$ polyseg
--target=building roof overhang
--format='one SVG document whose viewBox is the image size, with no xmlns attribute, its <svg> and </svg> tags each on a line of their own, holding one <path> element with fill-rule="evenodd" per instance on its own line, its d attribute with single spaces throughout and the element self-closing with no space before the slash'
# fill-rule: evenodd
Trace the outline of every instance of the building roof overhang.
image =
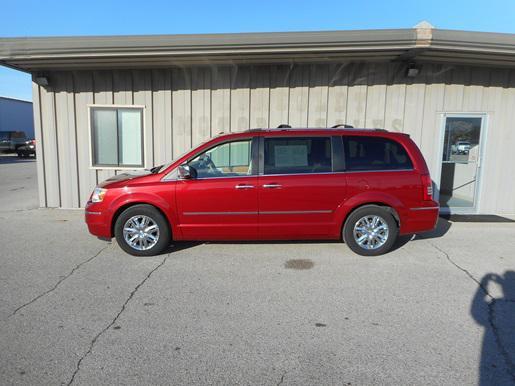
<svg viewBox="0 0 515 386">
<path fill-rule="evenodd" d="M 506 34 L 433 29 L 429 24 L 423 24 L 411 29 L 364 30 L 303 32 L 247 33 L 184 35 L 108 36 L 45 37 L 0 38 L 0 64 L 28 72 L 37 72 L 51 70 L 132 68 L 154 68 L 187 65 L 235 64 L 244 63 L 260 64 L 275 63 L 350 61 L 403 61 L 436 62 L 504 67 L 515 67 L 515 34 Z"/>
</svg>

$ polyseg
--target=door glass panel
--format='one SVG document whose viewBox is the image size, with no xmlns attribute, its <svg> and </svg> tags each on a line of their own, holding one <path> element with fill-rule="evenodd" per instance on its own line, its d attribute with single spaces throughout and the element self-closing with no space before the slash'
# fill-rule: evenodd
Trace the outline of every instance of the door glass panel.
<svg viewBox="0 0 515 386">
<path fill-rule="evenodd" d="M 252 175 L 250 153 L 251 155 L 251 140 L 245 140 L 221 144 L 199 155 L 189 162 L 190 166 L 196 169 L 198 178 L 228 177 L 235 176 Z"/>
<path fill-rule="evenodd" d="M 482 117 L 446 117 L 440 188 L 440 203 L 441 207 L 459 208 L 473 208 L 475 205 L 475 196 L 477 183 L 478 169 L 478 164 L 480 156 L 480 138 L 482 122 Z"/>
</svg>

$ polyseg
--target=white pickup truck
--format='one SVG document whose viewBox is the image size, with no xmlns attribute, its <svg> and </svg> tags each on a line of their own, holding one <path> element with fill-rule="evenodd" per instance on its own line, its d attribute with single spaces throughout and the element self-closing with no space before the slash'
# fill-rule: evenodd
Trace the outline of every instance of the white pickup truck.
<svg viewBox="0 0 515 386">
<path fill-rule="evenodd" d="M 457 141 L 451 148 L 453 154 L 468 154 L 471 148 L 471 146 L 470 142 L 466 141 Z"/>
</svg>

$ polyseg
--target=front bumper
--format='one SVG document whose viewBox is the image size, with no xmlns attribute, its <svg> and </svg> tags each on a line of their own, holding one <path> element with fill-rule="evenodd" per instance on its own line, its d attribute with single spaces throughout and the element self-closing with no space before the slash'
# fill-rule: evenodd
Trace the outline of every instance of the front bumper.
<svg viewBox="0 0 515 386">
<path fill-rule="evenodd" d="M 112 238 L 111 227 L 111 216 L 109 212 L 105 210 L 102 206 L 97 203 L 88 202 L 85 209 L 85 221 L 87 225 L 89 232 L 94 235 L 101 238 Z"/>
</svg>

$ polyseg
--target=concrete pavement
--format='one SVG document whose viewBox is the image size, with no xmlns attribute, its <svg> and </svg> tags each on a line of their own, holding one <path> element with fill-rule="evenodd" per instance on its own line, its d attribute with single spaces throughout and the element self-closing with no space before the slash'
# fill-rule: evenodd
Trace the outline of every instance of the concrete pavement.
<svg viewBox="0 0 515 386">
<path fill-rule="evenodd" d="M 11 176 L 11 188 L 3 183 L 0 194 L 0 232 L 3 241 L 0 258 L 0 384 L 241 384 L 286 385 L 309 384 L 367 385 L 429 384 L 434 385 L 515 384 L 515 277 L 515 223 L 441 223 L 439 232 L 400 245 L 396 250 L 382 257 L 357 257 L 342 243 L 230 243 L 178 244 L 168 254 L 142 259 L 127 255 L 116 245 L 99 241 L 88 234 L 80 211 L 30 209 L 36 201 L 20 202 L 21 196 L 8 196 L 18 180 Z M 10 175 L 5 169 L 13 164 L 0 164 L 1 176 Z"/>
</svg>

